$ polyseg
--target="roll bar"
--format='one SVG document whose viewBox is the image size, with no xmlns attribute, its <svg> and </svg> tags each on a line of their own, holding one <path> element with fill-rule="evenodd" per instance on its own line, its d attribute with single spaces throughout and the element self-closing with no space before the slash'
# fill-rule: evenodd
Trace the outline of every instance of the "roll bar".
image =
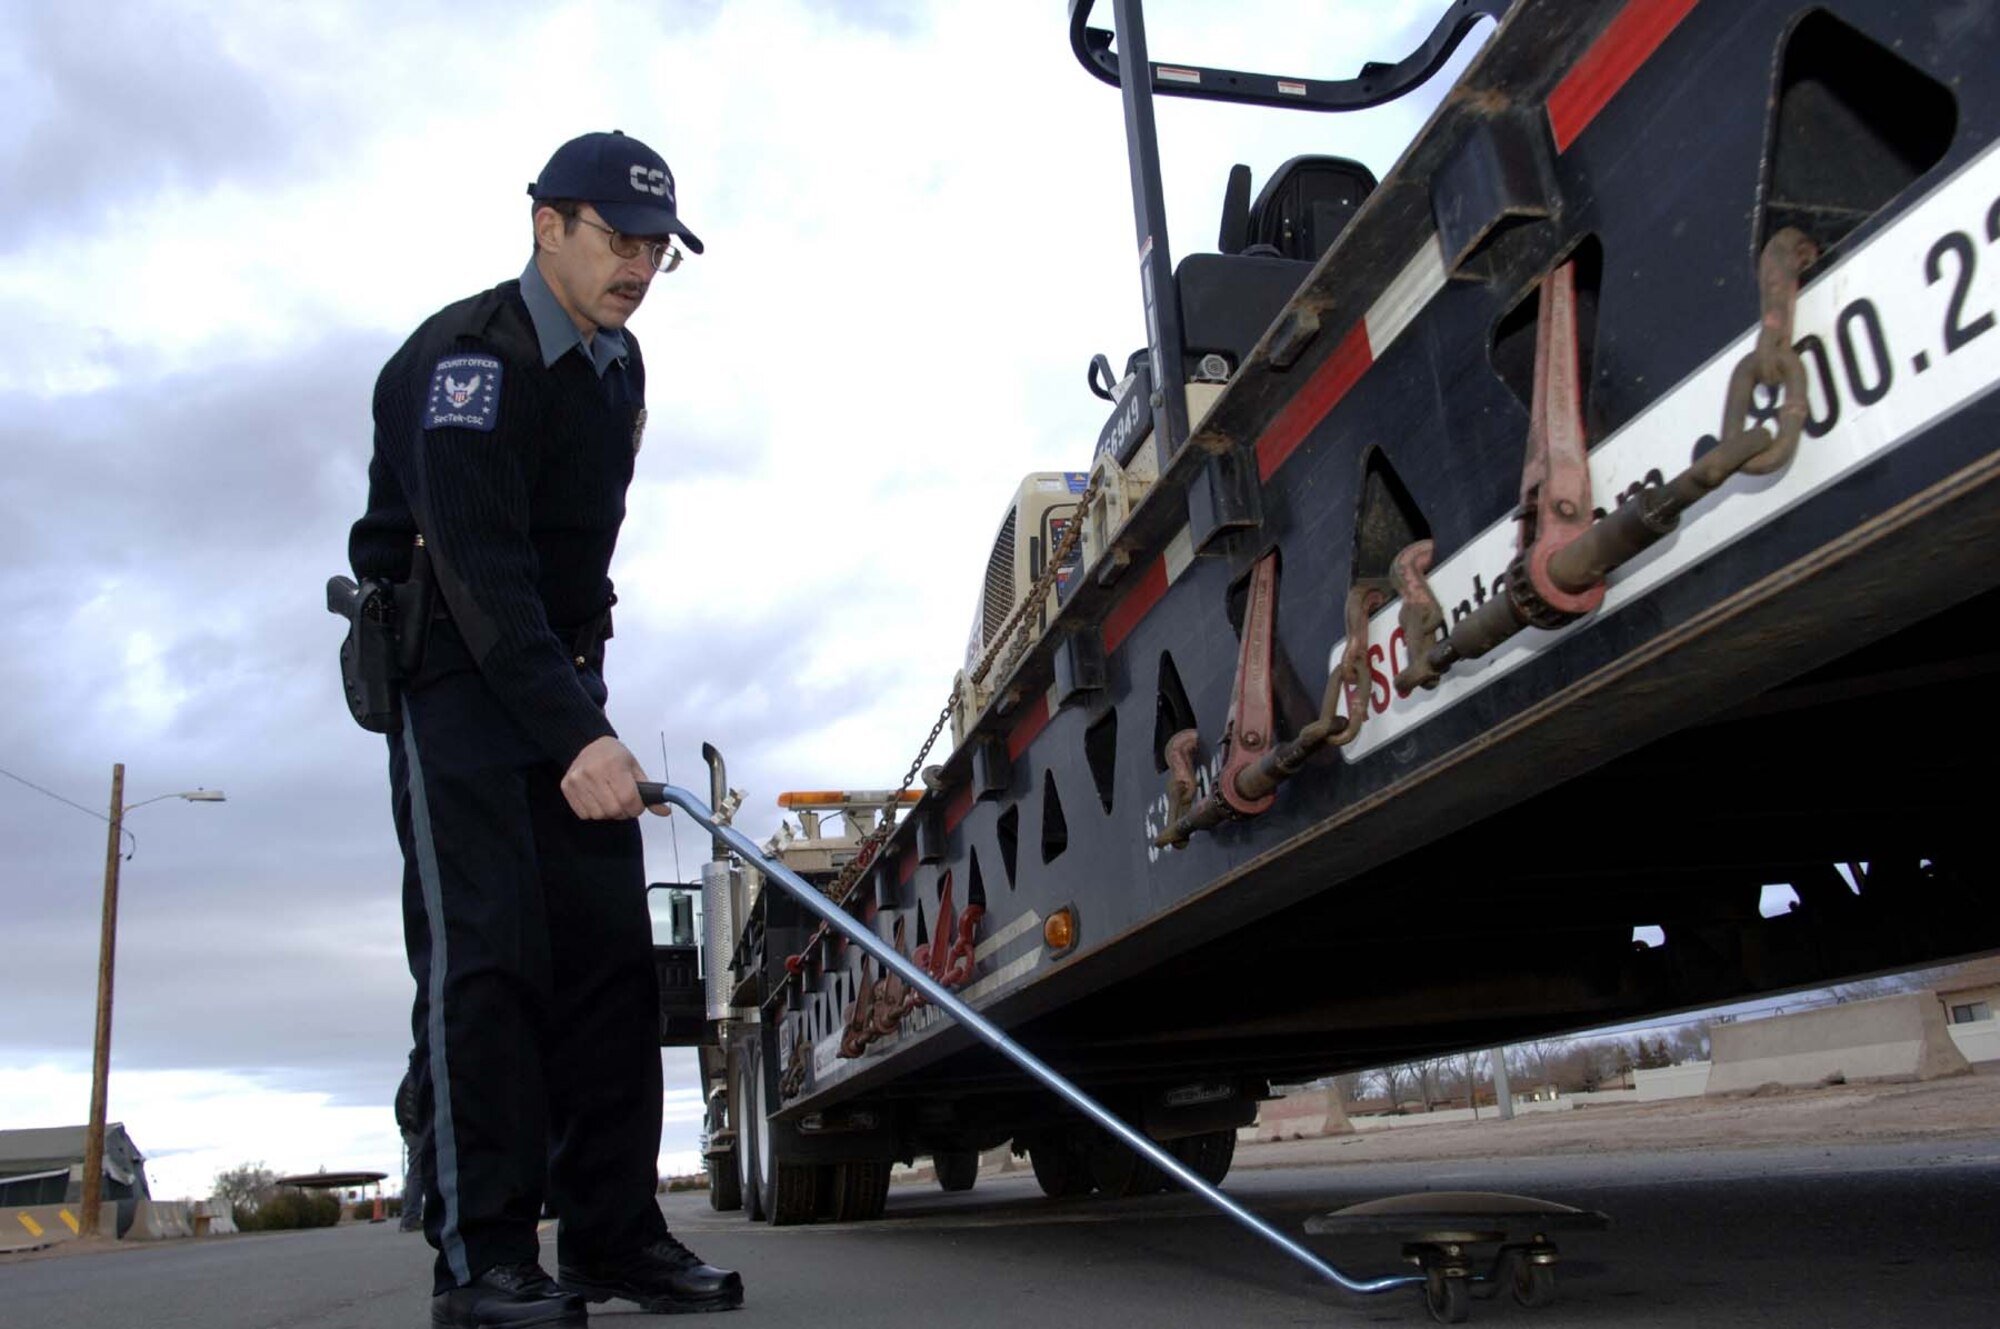
<svg viewBox="0 0 2000 1329">
<path fill-rule="evenodd" d="M 1501 21 L 1514 0 L 1454 0 L 1419 49 L 1395 64 L 1367 62 L 1357 77 L 1341 80 L 1314 80 L 1153 61 L 1151 87 L 1157 94 L 1261 106 L 1333 112 L 1359 110 L 1392 101 L 1427 81 L 1447 61 L 1480 17 Z M 1111 30 L 1087 26 L 1095 0 L 1070 0 L 1070 47 L 1087 72 L 1113 87 L 1121 86 L 1118 58 L 1110 50 L 1115 35 Z"/>
</svg>

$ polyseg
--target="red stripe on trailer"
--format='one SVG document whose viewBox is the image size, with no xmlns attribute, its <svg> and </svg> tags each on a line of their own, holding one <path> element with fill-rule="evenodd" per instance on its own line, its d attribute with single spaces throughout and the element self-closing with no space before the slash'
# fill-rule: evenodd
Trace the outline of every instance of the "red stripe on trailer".
<svg viewBox="0 0 2000 1329">
<path fill-rule="evenodd" d="M 947 835 L 954 831 L 969 813 L 974 803 L 969 786 L 962 785 L 947 803 L 943 815 L 945 831 Z"/>
<path fill-rule="evenodd" d="M 1354 326 L 1259 437 L 1256 446 L 1260 479 L 1268 481 L 1370 367 L 1373 361 L 1365 319 Z"/>
<path fill-rule="evenodd" d="M 1107 654 L 1116 651 L 1123 641 L 1145 616 L 1163 597 L 1169 585 L 1165 558 L 1157 558 L 1106 617 L 1102 627 L 1104 647 Z"/>
<path fill-rule="evenodd" d="M 1008 751 L 1011 759 L 1018 760 L 1046 726 L 1050 718 L 1047 698 L 1044 694 L 1023 715 L 1008 735 Z"/>
<path fill-rule="evenodd" d="M 1694 7 L 1698 0 L 1632 0 L 1550 94 L 1545 106 L 1557 152 L 1565 151 Z"/>
</svg>

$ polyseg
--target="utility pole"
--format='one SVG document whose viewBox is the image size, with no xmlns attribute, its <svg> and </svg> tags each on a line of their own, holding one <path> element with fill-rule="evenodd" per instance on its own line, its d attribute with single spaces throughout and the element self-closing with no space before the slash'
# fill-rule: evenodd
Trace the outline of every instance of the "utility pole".
<svg viewBox="0 0 2000 1329">
<path fill-rule="evenodd" d="M 1502 1121 L 1514 1119 L 1514 1111 L 1506 1060 L 1506 1046 L 1491 1049 L 1490 1060 L 1499 1117 Z"/>
<path fill-rule="evenodd" d="M 79 1236 L 98 1236 L 103 1173 L 116 928 L 125 769 L 121 762 L 113 767 L 101 927 L 91 1103 L 86 1143 Z"/>
</svg>

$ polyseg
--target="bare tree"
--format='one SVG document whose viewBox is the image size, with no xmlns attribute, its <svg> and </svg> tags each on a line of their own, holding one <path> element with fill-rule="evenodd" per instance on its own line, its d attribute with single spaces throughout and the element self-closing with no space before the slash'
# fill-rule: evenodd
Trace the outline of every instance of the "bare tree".
<svg viewBox="0 0 2000 1329">
<path fill-rule="evenodd" d="M 1593 1092 L 1603 1084 L 1629 1067 L 1629 1052 L 1615 1040 L 1591 1042 L 1576 1042 L 1571 1044 L 1564 1059 L 1565 1078 L 1569 1086 Z"/>
<path fill-rule="evenodd" d="M 1410 1082 L 1409 1068 L 1403 1064 L 1386 1065 L 1366 1074 L 1368 1078 L 1372 1078 L 1381 1088 L 1392 1113 L 1400 1108 L 1400 1093 Z"/>
<path fill-rule="evenodd" d="M 1524 1076 L 1538 1086 L 1555 1086 L 1562 1066 L 1574 1047 L 1573 1040 L 1557 1037 L 1549 1037 L 1525 1041 L 1515 1046 Z"/>
<path fill-rule="evenodd" d="M 1425 1111 L 1430 1112 L 1438 1096 L 1442 1072 L 1446 1064 L 1445 1058 L 1418 1058 L 1409 1063 L 1409 1070 L 1420 1092 Z"/>
<path fill-rule="evenodd" d="M 1463 1093 L 1477 1116 L 1479 1091 L 1486 1054 L 1479 1051 L 1468 1051 L 1450 1059 L 1447 1065 L 1448 1077 L 1458 1091 Z"/>
<path fill-rule="evenodd" d="M 218 1173 L 214 1180 L 214 1195 L 230 1204 L 233 1218 L 240 1223 L 249 1218 L 275 1193 L 275 1173 L 260 1163 L 249 1163 Z"/>
<path fill-rule="evenodd" d="M 1708 1059 L 1711 1054 L 1711 1038 L 1708 1023 L 1699 1021 L 1675 1027 L 1667 1036 L 1669 1049 L 1675 1064 Z"/>
</svg>

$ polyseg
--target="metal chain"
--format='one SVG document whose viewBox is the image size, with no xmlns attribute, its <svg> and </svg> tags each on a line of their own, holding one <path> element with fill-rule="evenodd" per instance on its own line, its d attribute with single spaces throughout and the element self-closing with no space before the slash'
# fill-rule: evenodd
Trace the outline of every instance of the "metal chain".
<svg viewBox="0 0 2000 1329">
<path fill-rule="evenodd" d="M 1765 475 L 1784 469 L 1795 452 L 1809 408 L 1804 364 L 1793 344 L 1794 313 L 1802 273 L 1817 259 L 1817 246 L 1799 230 L 1787 227 L 1773 235 L 1761 253 L 1759 265 L 1760 330 L 1756 346 L 1739 361 L 1731 377 L 1719 440 L 1728 443 L 1734 435 L 1765 432 L 1753 420 L 1753 389 L 1759 386 L 1779 396 L 1776 433 L 1768 436 L 1770 441 L 1740 464 L 1744 474 Z"/>
<path fill-rule="evenodd" d="M 1070 522 L 1056 548 L 1029 593 L 1018 602 L 982 658 L 968 676 L 975 685 L 983 680 L 1004 643 L 1009 645 L 1009 634 L 1013 634 L 1010 652 L 1002 667 L 1003 677 L 1028 650 L 1027 613 L 1043 605 L 1065 562 L 1077 544 L 1092 503 L 1099 490 L 1098 478 L 1093 474 L 1079 498 L 1074 519 Z"/>
<path fill-rule="evenodd" d="M 1019 601 L 968 677 L 975 686 L 986 677 L 1001 649 L 1013 635 L 1012 648 L 1001 670 L 1004 676 L 1028 650 L 1027 611 L 1043 605 L 1065 561 L 1075 547 L 1099 486 L 1094 475 L 1080 496 L 1075 515 L 1029 593 Z M 959 693 L 954 689 L 893 795 L 879 824 L 861 842 L 854 857 L 823 891 L 837 902 L 845 902 L 898 824 L 893 817 L 903 795 L 916 780 L 923 763 L 959 705 Z"/>
</svg>

